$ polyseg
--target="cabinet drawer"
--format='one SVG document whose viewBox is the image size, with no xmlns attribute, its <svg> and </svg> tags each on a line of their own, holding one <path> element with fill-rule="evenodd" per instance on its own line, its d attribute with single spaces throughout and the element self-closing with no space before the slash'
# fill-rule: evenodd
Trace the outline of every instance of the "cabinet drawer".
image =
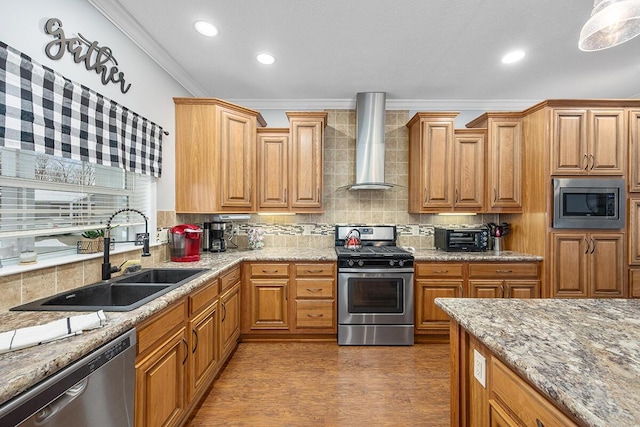
<svg viewBox="0 0 640 427">
<path fill-rule="evenodd" d="M 333 328 L 334 306 L 334 301 L 296 300 L 296 326 L 299 328 Z"/>
<path fill-rule="evenodd" d="M 452 277 L 459 278 L 463 276 L 463 264 L 435 263 L 417 263 L 415 266 L 415 276 L 419 278 L 450 278 Z"/>
<path fill-rule="evenodd" d="M 335 277 L 335 263 L 329 263 L 325 264 L 295 264 L 295 275 L 298 277 L 305 277 L 328 276 Z"/>
<path fill-rule="evenodd" d="M 225 273 L 220 277 L 221 291 L 219 292 L 224 292 L 231 287 L 240 280 L 241 273 L 240 272 L 240 266 L 237 266 Z"/>
<path fill-rule="evenodd" d="M 518 277 L 537 278 L 539 266 L 537 263 L 471 263 L 469 266 L 469 278 L 495 278 L 499 277 L 504 278 Z"/>
<path fill-rule="evenodd" d="M 334 298 L 334 288 L 335 280 L 332 278 L 320 278 L 318 279 L 296 279 L 295 283 L 296 285 L 296 298 Z"/>
<path fill-rule="evenodd" d="M 548 427 L 558 426 L 559 427 L 573 426 L 577 425 L 539 393 L 496 358 L 491 357 L 491 391 L 492 397 L 504 404 L 504 409 L 512 414 L 527 426 L 535 427 L 541 425 Z"/>
<path fill-rule="evenodd" d="M 204 308 L 210 305 L 217 297 L 219 293 L 219 288 L 218 279 L 215 279 L 210 283 L 199 289 L 193 292 L 189 297 L 189 314 L 192 315 L 198 312 Z"/>
<path fill-rule="evenodd" d="M 137 329 L 137 340 L 138 356 L 150 348 L 153 348 L 157 342 L 177 328 L 183 325 L 187 316 L 187 303 L 185 298 L 157 315 L 155 315 Z"/>
<path fill-rule="evenodd" d="M 275 276 L 280 277 L 284 277 L 289 275 L 288 264 L 256 263 L 258 264 L 250 264 L 250 277 L 259 277 L 264 276 L 273 277 Z"/>
</svg>

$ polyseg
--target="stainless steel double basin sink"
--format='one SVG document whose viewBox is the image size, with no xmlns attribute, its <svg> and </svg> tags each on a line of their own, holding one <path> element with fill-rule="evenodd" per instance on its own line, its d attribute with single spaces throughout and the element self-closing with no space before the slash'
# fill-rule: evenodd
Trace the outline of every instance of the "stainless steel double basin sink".
<svg viewBox="0 0 640 427">
<path fill-rule="evenodd" d="M 164 294 L 205 273 L 209 269 L 185 268 L 149 268 L 135 273 L 129 274 L 104 282 L 100 282 L 55 295 L 12 308 L 11 311 L 93 311 L 97 310 L 112 311 L 130 311 Z"/>
</svg>

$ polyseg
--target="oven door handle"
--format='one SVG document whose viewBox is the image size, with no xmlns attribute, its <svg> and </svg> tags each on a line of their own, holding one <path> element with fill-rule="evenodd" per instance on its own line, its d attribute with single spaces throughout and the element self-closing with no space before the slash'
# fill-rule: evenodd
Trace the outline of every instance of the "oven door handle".
<svg viewBox="0 0 640 427">
<path fill-rule="evenodd" d="M 414 268 L 357 268 L 353 269 L 347 268 L 339 268 L 337 273 L 360 273 L 364 274 L 371 273 L 383 273 L 392 275 L 398 273 L 414 273 Z"/>
</svg>

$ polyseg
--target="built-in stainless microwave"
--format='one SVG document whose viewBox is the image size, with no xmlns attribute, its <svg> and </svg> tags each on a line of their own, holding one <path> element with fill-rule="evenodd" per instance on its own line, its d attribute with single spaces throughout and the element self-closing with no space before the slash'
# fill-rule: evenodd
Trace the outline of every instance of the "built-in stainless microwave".
<svg viewBox="0 0 640 427">
<path fill-rule="evenodd" d="M 621 179 L 595 178 L 555 178 L 553 182 L 554 193 L 553 220 L 553 228 L 568 228 L 591 229 L 595 228 L 612 229 L 620 229 L 625 228 L 625 181 Z"/>
</svg>

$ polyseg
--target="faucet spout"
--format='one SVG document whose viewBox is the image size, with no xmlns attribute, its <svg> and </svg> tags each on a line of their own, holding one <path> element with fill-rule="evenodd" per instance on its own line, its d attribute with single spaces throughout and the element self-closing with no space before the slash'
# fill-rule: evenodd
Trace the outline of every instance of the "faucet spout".
<svg viewBox="0 0 640 427">
<path fill-rule="evenodd" d="M 116 266 L 112 267 L 110 263 L 110 249 L 111 237 L 110 239 L 111 222 L 118 214 L 129 211 L 138 213 L 142 216 L 145 222 L 145 236 L 143 239 L 143 252 L 140 256 L 146 257 L 150 256 L 149 247 L 148 217 L 138 210 L 131 208 L 125 208 L 115 212 L 115 213 L 110 216 L 107 222 L 106 233 L 104 239 L 104 246 L 102 270 L 102 280 L 107 280 L 111 279 L 111 274 L 120 271 L 120 268 Z"/>
</svg>

